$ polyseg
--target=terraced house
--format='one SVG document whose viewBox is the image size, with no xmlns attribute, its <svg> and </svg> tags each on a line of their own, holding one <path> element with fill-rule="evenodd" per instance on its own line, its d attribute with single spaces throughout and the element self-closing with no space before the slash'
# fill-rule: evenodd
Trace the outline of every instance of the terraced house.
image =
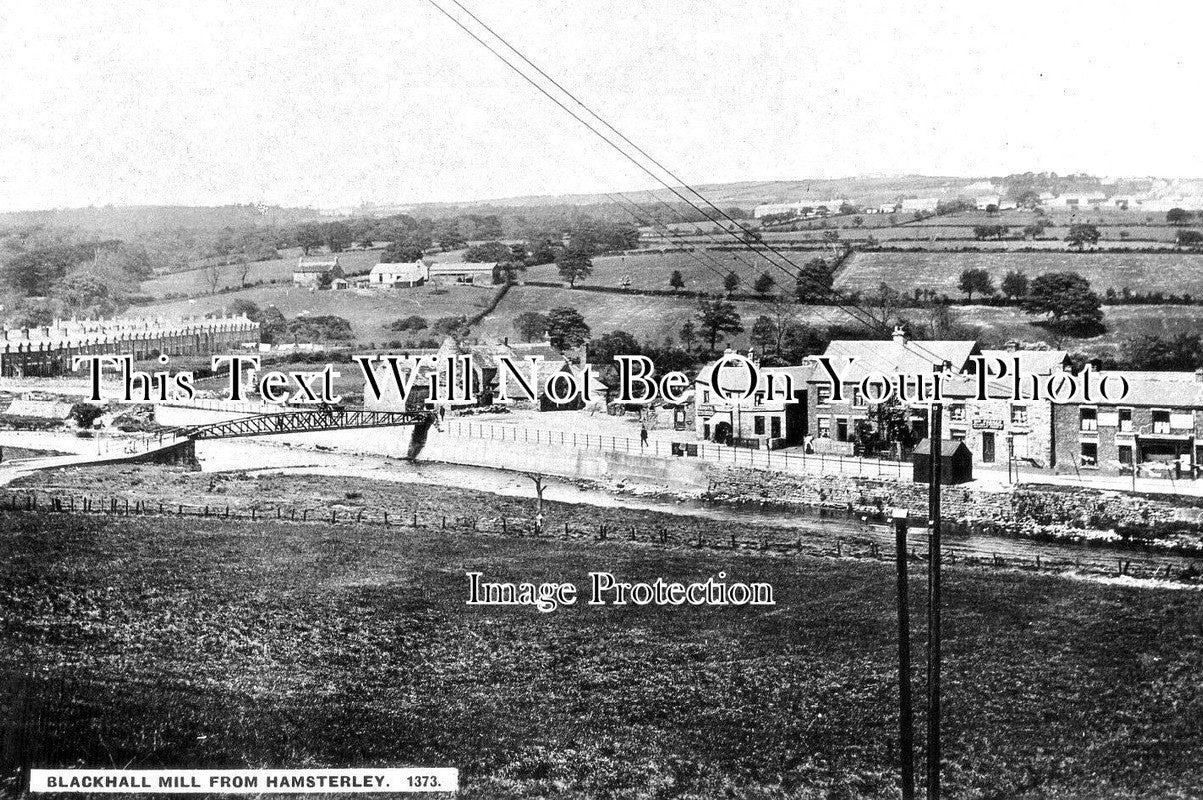
<svg viewBox="0 0 1203 800">
<path fill-rule="evenodd" d="M 1055 460 L 1059 469 L 1076 469 L 1082 473 L 1119 474 L 1136 474 L 1142 477 L 1196 478 L 1203 463 L 1203 370 L 1192 372 L 1112 372 L 1099 375 L 1123 376 L 1128 382 L 1129 392 L 1122 402 L 1063 404 L 1053 406 Z"/>
<path fill-rule="evenodd" d="M 746 399 L 742 399 L 750 387 L 749 371 L 740 362 L 721 359 L 705 366 L 695 379 L 695 431 L 700 439 L 756 449 L 775 449 L 801 444 L 808 434 L 807 399 L 808 385 L 817 367 L 813 362 L 787 367 L 760 368 L 761 386 Z M 793 386 L 792 397 L 787 401 L 785 391 L 770 392 L 768 381 L 773 381 L 775 386 Z M 726 394 L 726 400 L 715 390 L 716 382 L 720 382 Z M 755 356 L 749 351 L 748 358 L 758 366 Z"/>
</svg>

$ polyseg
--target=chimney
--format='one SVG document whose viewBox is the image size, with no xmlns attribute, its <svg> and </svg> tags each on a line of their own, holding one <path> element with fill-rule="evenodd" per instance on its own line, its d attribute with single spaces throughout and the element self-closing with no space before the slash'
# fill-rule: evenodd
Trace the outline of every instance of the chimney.
<svg viewBox="0 0 1203 800">
<path fill-rule="evenodd" d="M 907 339 L 905 331 L 902 326 L 898 325 L 894 329 L 892 333 L 892 339 L 895 344 L 904 345 L 907 343 Z"/>
<path fill-rule="evenodd" d="M 1017 352 L 1019 349 L 1019 344 L 1017 340 L 1013 339 L 1010 339 L 1005 342 L 1005 348 L 1007 352 Z"/>
</svg>

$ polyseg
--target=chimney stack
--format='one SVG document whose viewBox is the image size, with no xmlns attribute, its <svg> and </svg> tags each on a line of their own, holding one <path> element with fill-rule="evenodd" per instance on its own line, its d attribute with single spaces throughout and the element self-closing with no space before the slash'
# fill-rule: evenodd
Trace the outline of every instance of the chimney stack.
<svg viewBox="0 0 1203 800">
<path fill-rule="evenodd" d="M 892 339 L 895 344 L 904 345 L 907 343 L 907 339 L 905 331 L 901 325 L 897 325 L 892 332 Z"/>
</svg>

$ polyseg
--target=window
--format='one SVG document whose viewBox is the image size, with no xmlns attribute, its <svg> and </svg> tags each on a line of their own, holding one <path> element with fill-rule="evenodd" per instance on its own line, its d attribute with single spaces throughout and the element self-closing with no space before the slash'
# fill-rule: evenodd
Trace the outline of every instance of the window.
<svg viewBox="0 0 1203 800">
<path fill-rule="evenodd" d="M 1080 430 L 1086 432 L 1097 432 L 1098 427 L 1097 408 L 1089 407 L 1082 407 L 1080 410 Z"/>
<path fill-rule="evenodd" d="M 702 390 L 702 403 L 709 403 L 710 399 L 710 392 L 707 390 Z"/>
<path fill-rule="evenodd" d="M 959 441 L 963 442 L 966 437 L 966 431 L 962 430 L 952 430 L 950 433 L 950 439 L 954 441 Z"/>
<path fill-rule="evenodd" d="M 756 392 L 753 396 L 753 406 L 760 406 L 764 404 L 765 394 L 762 392 Z"/>
<path fill-rule="evenodd" d="M 1158 434 L 1168 434 L 1170 431 L 1170 412 L 1167 410 L 1152 410 L 1152 423 L 1153 433 Z"/>
<path fill-rule="evenodd" d="M 754 426 L 754 434 L 759 436 L 764 434 L 765 431 L 764 416 L 756 415 L 753 420 Z"/>
<path fill-rule="evenodd" d="M 1129 445 L 1119 445 L 1117 449 L 1118 455 L 1118 460 L 1122 465 L 1133 465 L 1133 448 Z"/>
<path fill-rule="evenodd" d="M 1026 406 L 1017 405 L 1012 407 L 1011 412 L 1011 423 L 1014 425 L 1026 425 L 1028 422 L 1028 415 Z"/>
<path fill-rule="evenodd" d="M 1131 432 L 1133 429 L 1132 413 L 1132 408 L 1122 408 L 1118 410 L 1118 427 L 1120 432 Z"/>
<path fill-rule="evenodd" d="M 818 438 L 830 438 L 830 418 L 823 417 L 818 420 Z"/>
<path fill-rule="evenodd" d="M 1091 442 L 1081 442 L 1080 460 L 1079 462 L 1081 466 L 1089 467 L 1093 467 L 1097 466 L 1097 443 Z"/>
<path fill-rule="evenodd" d="M 954 404 L 950 406 L 950 420 L 954 422 L 964 422 L 966 418 L 966 410 L 964 404 Z"/>
<path fill-rule="evenodd" d="M 824 405 L 829 404 L 831 395 L 831 387 L 828 385 L 819 385 L 816 391 L 817 403 L 820 405 Z"/>
<path fill-rule="evenodd" d="M 865 399 L 859 386 L 855 386 L 852 390 L 852 406 L 865 406 Z"/>
<path fill-rule="evenodd" d="M 836 429 L 838 441 L 844 442 L 848 441 L 848 421 L 846 418 L 842 418 L 837 421 Z"/>
<path fill-rule="evenodd" d="M 770 437 L 776 439 L 781 437 L 781 418 L 775 416 L 770 419 Z"/>
</svg>

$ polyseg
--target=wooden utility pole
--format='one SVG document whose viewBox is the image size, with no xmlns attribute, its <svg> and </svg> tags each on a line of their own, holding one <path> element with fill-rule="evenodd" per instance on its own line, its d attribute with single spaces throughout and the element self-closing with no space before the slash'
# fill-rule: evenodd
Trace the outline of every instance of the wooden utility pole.
<svg viewBox="0 0 1203 800">
<path fill-rule="evenodd" d="M 893 512 L 896 548 L 898 633 L 899 721 L 901 788 L 903 800 L 914 800 L 914 757 L 910 662 L 909 591 L 907 572 L 907 508 L 896 508 Z"/>
<path fill-rule="evenodd" d="M 942 403 L 934 402 L 931 406 L 930 432 L 929 517 L 928 623 L 927 684 L 928 700 L 927 773 L 927 800 L 938 800 L 940 793 L 941 742 L 940 738 L 941 716 L 940 699 L 941 634 L 940 535 L 942 456 Z"/>
</svg>

